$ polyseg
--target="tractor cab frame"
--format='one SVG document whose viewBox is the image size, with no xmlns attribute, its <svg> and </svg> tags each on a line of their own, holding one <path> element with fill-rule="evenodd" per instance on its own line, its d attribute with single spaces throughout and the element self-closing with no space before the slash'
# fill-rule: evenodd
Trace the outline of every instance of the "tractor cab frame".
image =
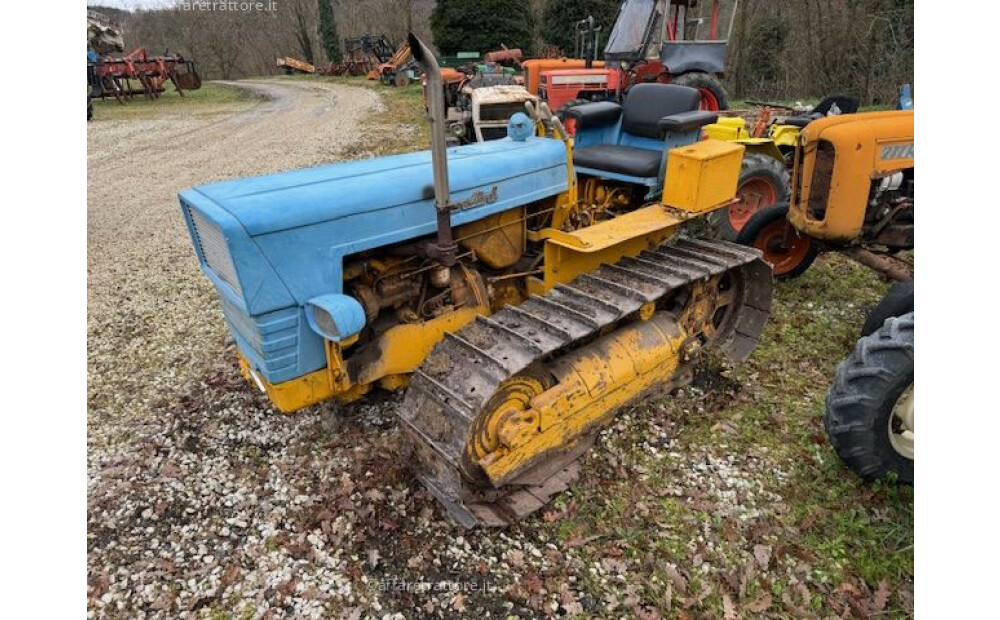
<svg viewBox="0 0 1000 620">
<path fill-rule="evenodd" d="M 644 61 L 659 61 L 667 72 L 677 75 L 692 71 L 699 71 L 722 75 L 725 71 L 725 58 L 728 40 L 734 23 L 738 0 L 714 0 L 709 3 L 696 0 L 625 0 L 604 52 L 605 61 L 633 64 Z"/>
<path fill-rule="evenodd" d="M 592 68 L 593 60 L 585 52 L 593 47 L 600 34 L 593 32 L 593 21 L 584 20 L 577 24 L 578 51 L 583 51 L 583 70 L 577 69 L 570 73 L 561 68 L 542 73 L 540 81 L 545 84 L 546 94 L 540 94 L 554 111 L 586 101 L 605 100 L 622 101 L 625 94 L 633 85 L 644 83 L 676 83 L 698 89 L 701 95 L 701 109 L 713 111 L 727 108 L 727 96 L 719 81 L 725 74 L 725 59 L 727 46 L 739 0 L 624 0 L 604 49 L 604 68 Z M 579 44 L 580 40 L 591 43 L 590 48 Z M 553 89 L 557 82 L 563 85 Z"/>
</svg>

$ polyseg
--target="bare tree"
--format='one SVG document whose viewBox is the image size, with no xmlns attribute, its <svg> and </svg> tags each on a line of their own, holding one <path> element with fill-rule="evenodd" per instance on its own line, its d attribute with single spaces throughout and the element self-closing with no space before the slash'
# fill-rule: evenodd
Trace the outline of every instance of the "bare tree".
<svg viewBox="0 0 1000 620">
<path fill-rule="evenodd" d="M 849 93 L 859 97 L 863 104 L 887 104 L 893 101 L 900 85 L 913 82 L 913 0 L 745 0 L 741 3 L 729 55 L 729 87 L 738 98 L 773 99 L 816 98 L 837 92 Z"/>
<path fill-rule="evenodd" d="M 729 49 L 727 84 L 733 98 L 790 100 L 816 98 L 839 91 L 859 96 L 866 105 L 891 103 L 901 83 L 913 82 L 914 0 L 742 0 Z M 289 55 L 320 63 L 326 57 L 318 40 L 318 3 L 314 0 L 279 0 L 275 11 L 217 12 L 172 8 L 114 13 L 123 26 L 128 49 L 143 46 L 156 54 L 168 49 L 196 59 L 204 78 L 235 78 L 276 72 L 275 57 Z M 431 43 L 429 20 L 436 0 L 332 0 L 340 37 L 356 37 L 362 34 L 387 34 L 398 46 L 409 30 Z M 539 14 L 549 0 L 532 0 L 534 13 Z"/>
</svg>

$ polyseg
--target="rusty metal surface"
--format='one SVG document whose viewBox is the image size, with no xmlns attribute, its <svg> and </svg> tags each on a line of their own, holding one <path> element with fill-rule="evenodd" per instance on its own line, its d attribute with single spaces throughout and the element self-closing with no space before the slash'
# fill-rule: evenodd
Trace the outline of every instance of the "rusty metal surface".
<svg viewBox="0 0 1000 620">
<path fill-rule="evenodd" d="M 901 281 L 907 281 L 914 279 L 914 269 L 913 264 L 902 259 L 884 254 L 877 254 L 869 250 L 859 247 L 853 247 L 840 251 L 845 255 L 855 261 L 879 272 L 894 280 Z"/>
<path fill-rule="evenodd" d="M 647 304 L 684 294 L 692 285 L 722 274 L 732 274 L 738 291 L 729 319 L 719 330 L 713 347 L 734 359 L 744 360 L 756 345 L 771 308 L 772 274 L 755 249 L 724 242 L 682 239 L 577 277 L 567 285 L 557 285 L 543 296 L 533 295 L 520 306 L 508 306 L 488 318 L 483 316 L 454 334 L 448 334 L 415 372 L 398 415 L 413 456 L 417 476 L 455 520 L 469 528 L 476 525 L 501 526 L 511 524 L 542 507 L 555 494 L 565 489 L 575 476 L 575 462 L 593 440 L 593 434 L 580 437 L 557 456 L 540 463 L 513 483 L 494 488 L 479 481 L 463 458 L 488 403 L 503 382 L 535 365 L 547 366 L 596 337 L 629 322 Z M 673 382 L 679 385 L 690 379 L 690 368 L 685 365 L 675 374 Z"/>
<path fill-rule="evenodd" d="M 179 54 L 170 54 L 158 56 L 151 56 L 141 47 L 122 57 L 103 56 L 91 68 L 97 84 L 100 86 L 100 92 L 94 95 L 103 98 L 114 96 L 121 104 L 138 95 L 144 95 L 148 98 L 155 99 L 164 92 L 166 82 L 171 81 L 181 96 L 185 90 L 195 90 L 201 87 L 201 80 L 192 61 Z"/>
<path fill-rule="evenodd" d="M 519 66 L 523 58 L 522 50 L 518 48 L 504 48 L 504 49 L 487 52 L 482 59 L 488 63 L 508 63 L 514 65 Z"/>
</svg>

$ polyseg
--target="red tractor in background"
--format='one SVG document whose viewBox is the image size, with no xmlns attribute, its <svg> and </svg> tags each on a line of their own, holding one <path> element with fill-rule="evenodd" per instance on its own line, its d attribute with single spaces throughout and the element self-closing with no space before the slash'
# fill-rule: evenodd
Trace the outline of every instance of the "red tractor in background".
<svg viewBox="0 0 1000 620">
<path fill-rule="evenodd" d="M 603 62 L 595 62 L 600 38 L 600 28 L 594 27 L 592 18 L 576 23 L 577 51 L 583 59 L 563 59 L 565 69 L 552 61 L 539 61 L 536 67 L 526 66 L 528 90 L 537 95 L 563 118 L 565 109 L 585 102 L 605 100 L 620 101 L 634 84 L 654 82 L 680 84 L 698 89 L 701 95 L 701 109 L 714 111 L 728 109 L 727 95 L 719 80 L 725 75 L 725 58 L 728 39 L 739 0 L 624 0 L 603 52 Z M 537 78 L 530 73 L 534 67 L 540 73 Z"/>
</svg>

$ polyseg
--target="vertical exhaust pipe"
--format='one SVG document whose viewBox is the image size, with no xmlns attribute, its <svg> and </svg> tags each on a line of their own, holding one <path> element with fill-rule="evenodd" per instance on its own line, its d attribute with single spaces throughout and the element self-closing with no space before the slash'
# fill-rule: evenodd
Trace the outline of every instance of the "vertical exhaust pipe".
<svg viewBox="0 0 1000 620">
<path fill-rule="evenodd" d="M 453 207 L 451 202 L 447 163 L 444 89 L 439 66 L 431 50 L 417 37 L 412 32 L 408 34 L 408 43 L 414 58 L 421 68 L 425 76 L 428 101 L 428 110 L 431 123 L 431 147 L 435 206 L 437 217 L 437 244 L 428 249 L 431 257 L 450 267 L 457 262 L 457 248 L 451 228 L 450 213 Z"/>
</svg>

